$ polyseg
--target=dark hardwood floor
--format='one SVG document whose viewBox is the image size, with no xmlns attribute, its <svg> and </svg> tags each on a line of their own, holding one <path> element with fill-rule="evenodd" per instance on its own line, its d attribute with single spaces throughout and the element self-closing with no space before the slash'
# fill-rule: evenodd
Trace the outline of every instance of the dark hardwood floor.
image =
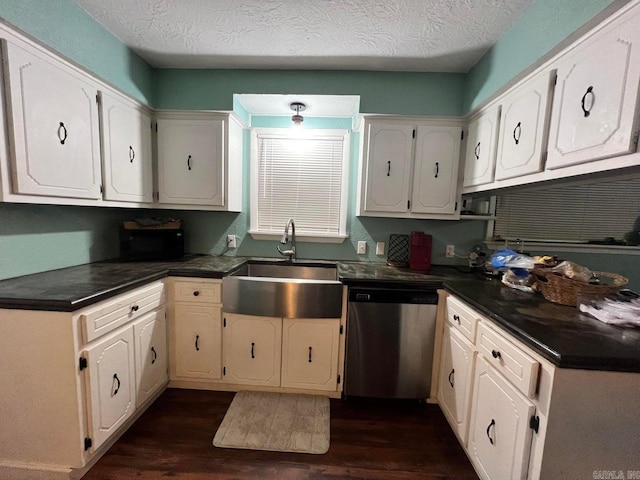
<svg viewBox="0 0 640 480">
<path fill-rule="evenodd" d="M 169 389 L 160 397 L 83 478 L 87 480 L 100 479 L 155 479 L 159 478 L 196 479 L 302 479 L 309 480 L 364 479 L 387 480 L 423 479 L 432 480 L 478 478 L 466 456 L 437 405 L 419 404 L 415 401 L 379 400 L 351 398 L 344 400 L 331 400 L 330 449 L 325 455 L 300 454 L 216 448 L 212 444 L 213 437 L 235 393 Z"/>
</svg>

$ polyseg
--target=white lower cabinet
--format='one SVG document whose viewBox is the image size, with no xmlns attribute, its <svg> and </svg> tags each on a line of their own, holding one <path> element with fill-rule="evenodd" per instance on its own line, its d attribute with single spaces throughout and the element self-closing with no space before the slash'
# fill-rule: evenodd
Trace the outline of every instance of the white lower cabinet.
<svg viewBox="0 0 640 480">
<path fill-rule="evenodd" d="M 223 330 L 224 373 L 226 382 L 245 385 L 280 386 L 281 349 L 282 343 L 282 319 L 278 318 L 241 315 L 235 314 L 225 314 L 225 322 Z"/>
<path fill-rule="evenodd" d="M 217 280 L 184 278 L 174 280 L 172 291 L 173 306 L 170 325 L 170 349 L 172 359 L 170 363 L 170 380 L 220 380 L 222 376 L 222 307 L 220 302 L 221 290 L 221 281 Z"/>
<path fill-rule="evenodd" d="M 593 478 L 595 472 L 613 469 L 624 472 L 637 470 L 639 418 L 634 409 L 629 408 L 630 399 L 640 397 L 640 374 L 636 373 L 558 368 L 499 326 L 453 295 L 441 291 L 440 299 L 447 311 L 440 352 L 440 369 L 437 398 L 441 408 L 480 478 L 484 480 L 540 480 L 566 478 Z"/>
<path fill-rule="evenodd" d="M 178 321 L 175 333 L 175 377 L 214 379 L 221 379 L 221 318 L 220 307 L 176 305 L 175 310 Z"/>
<path fill-rule="evenodd" d="M 90 408 L 90 429 L 89 436 L 92 440 L 92 447 L 97 450 L 111 435 L 118 428 L 132 415 L 136 407 L 136 389 L 133 328 L 129 326 L 124 330 L 108 336 L 84 351 L 87 362 L 88 382 L 87 397 Z"/>
<path fill-rule="evenodd" d="M 146 315 L 133 324 L 135 343 L 135 353 L 137 406 L 143 405 L 161 388 L 168 382 L 168 362 L 166 332 L 165 309 L 161 308 Z"/>
<path fill-rule="evenodd" d="M 298 388 L 337 391 L 339 341 L 340 335 L 339 329 L 340 323 L 339 319 L 294 319 L 284 318 L 282 331 L 282 376 L 281 383 L 282 387 Z"/>
<path fill-rule="evenodd" d="M 166 338 L 164 330 L 164 281 L 156 281 L 73 312 L 0 309 L 0 383 L 2 387 L 0 417 L 0 478 L 80 478 L 160 393 L 166 385 Z"/>
<path fill-rule="evenodd" d="M 535 411 L 534 405 L 488 364 L 484 357 L 479 356 L 477 361 L 468 446 L 468 452 L 478 472 L 483 479 L 500 480 L 526 479 L 529 460 L 529 452 L 533 430 L 528 425 Z"/>
<path fill-rule="evenodd" d="M 442 342 L 442 355 L 441 359 L 438 398 L 442 410 L 461 442 L 466 445 L 467 441 L 467 429 L 469 418 L 470 407 L 476 352 L 472 344 L 455 329 L 445 324 Z"/>
</svg>

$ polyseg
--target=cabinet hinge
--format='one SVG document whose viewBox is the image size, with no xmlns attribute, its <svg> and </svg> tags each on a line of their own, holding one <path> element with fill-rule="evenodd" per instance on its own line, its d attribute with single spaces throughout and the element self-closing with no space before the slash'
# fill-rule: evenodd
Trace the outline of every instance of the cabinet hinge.
<svg viewBox="0 0 640 480">
<path fill-rule="evenodd" d="M 100 102 L 100 98 L 99 94 L 96 94 L 96 103 L 99 104 Z"/>
<path fill-rule="evenodd" d="M 410 209 L 410 200 L 408 200 L 407 203 L 407 209 Z"/>
<path fill-rule="evenodd" d="M 634 139 L 633 142 L 637 148 L 639 140 L 640 131 L 636 131 L 634 135 Z"/>
<path fill-rule="evenodd" d="M 81 371 L 87 368 L 88 368 L 88 363 L 86 358 L 84 357 L 80 357 L 79 360 L 79 370 Z"/>
<path fill-rule="evenodd" d="M 101 183 L 100 188 L 100 192 L 102 195 L 103 191 L 103 186 Z"/>
<path fill-rule="evenodd" d="M 413 128 L 412 137 L 413 138 L 415 139 L 416 137 L 416 130 L 414 129 Z"/>
<path fill-rule="evenodd" d="M 458 203 L 456 200 L 455 205 L 454 211 L 457 211 L 458 209 Z"/>
<path fill-rule="evenodd" d="M 158 130 L 158 125 L 156 121 L 155 126 L 155 131 L 157 134 Z"/>
<path fill-rule="evenodd" d="M 554 75 L 553 84 L 554 86 L 557 85 L 557 75 L 558 74 Z"/>
<path fill-rule="evenodd" d="M 341 382 L 341 375 L 338 375 L 337 378 L 337 384 L 340 384 Z"/>
<path fill-rule="evenodd" d="M 461 140 L 465 139 L 464 138 L 464 130 L 462 130 L 461 133 Z"/>
<path fill-rule="evenodd" d="M 88 437 L 87 436 L 84 440 L 84 449 L 85 451 L 89 450 L 92 446 L 92 439 Z"/>
<path fill-rule="evenodd" d="M 344 329 L 342 324 L 341 326 L 340 324 L 340 328 L 339 333 L 342 334 L 343 334 Z"/>
<path fill-rule="evenodd" d="M 227 317 L 223 318 L 223 327 L 226 327 L 226 318 Z"/>
<path fill-rule="evenodd" d="M 227 375 L 226 374 L 226 367 L 223 367 L 223 376 Z"/>
<path fill-rule="evenodd" d="M 535 431 L 535 433 L 538 433 L 539 429 L 540 420 L 538 416 L 531 416 L 530 419 L 529 423 L 529 427 Z"/>
</svg>

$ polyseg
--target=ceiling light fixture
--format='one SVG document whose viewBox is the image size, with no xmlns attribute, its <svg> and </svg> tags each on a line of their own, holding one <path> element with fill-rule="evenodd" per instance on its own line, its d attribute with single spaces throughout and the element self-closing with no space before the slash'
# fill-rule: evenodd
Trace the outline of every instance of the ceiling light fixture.
<svg viewBox="0 0 640 480">
<path fill-rule="evenodd" d="M 296 112 L 291 118 L 294 125 L 294 127 L 301 127 L 304 117 L 299 113 L 306 110 L 306 104 L 298 102 L 290 103 L 290 109 Z"/>
</svg>

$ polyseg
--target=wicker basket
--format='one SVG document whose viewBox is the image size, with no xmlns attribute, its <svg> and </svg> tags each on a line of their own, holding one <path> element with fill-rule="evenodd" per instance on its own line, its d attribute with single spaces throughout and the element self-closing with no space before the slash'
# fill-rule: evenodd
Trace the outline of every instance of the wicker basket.
<svg viewBox="0 0 640 480">
<path fill-rule="evenodd" d="M 621 275 L 613 273 L 603 272 L 592 272 L 599 278 L 607 278 L 613 281 L 609 284 L 605 285 L 599 284 L 591 284 L 569 278 L 557 273 L 552 272 L 547 269 L 543 269 L 539 268 L 532 271 L 537 280 L 536 285 L 546 299 L 552 302 L 576 307 L 581 296 L 596 298 L 602 298 L 618 292 L 624 285 L 628 283 L 628 279 Z"/>
</svg>

